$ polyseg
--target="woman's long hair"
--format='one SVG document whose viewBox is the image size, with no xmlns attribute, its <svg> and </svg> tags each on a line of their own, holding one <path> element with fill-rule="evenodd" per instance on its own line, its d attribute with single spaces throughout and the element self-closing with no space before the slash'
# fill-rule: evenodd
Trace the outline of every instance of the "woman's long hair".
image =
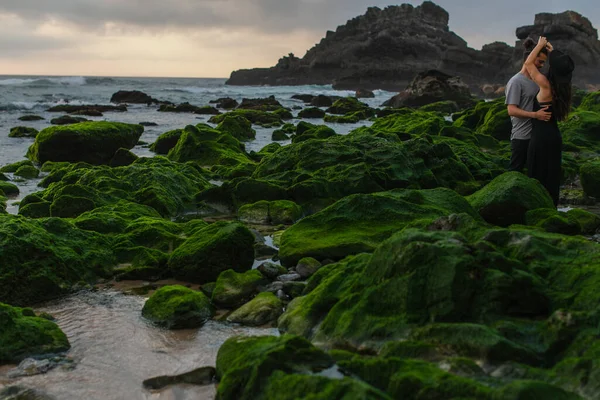
<svg viewBox="0 0 600 400">
<path fill-rule="evenodd" d="M 551 86 L 552 100 L 552 115 L 559 121 L 565 121 L 571 111 L 572 93 L 572 87 L 571 82 L 563 83 L 558 82 L 554 75 L 551 67 L 550 67 L 547 74 L 547 78 Z"/>
</svg>

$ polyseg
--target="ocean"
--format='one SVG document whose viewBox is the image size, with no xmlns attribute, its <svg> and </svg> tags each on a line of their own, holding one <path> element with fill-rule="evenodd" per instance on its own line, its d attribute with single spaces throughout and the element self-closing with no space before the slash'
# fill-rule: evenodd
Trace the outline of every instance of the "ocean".
<svg viewBox="0 0 600 400">
<path fill-rule="evenodd" d="M 28 148 L 33 142 L 33 138 L 8 138 L 10 128 L 17 126 L 28 126 L 40 130 L 50 126 L 50 119 L 64 114 L 45 112 L 52 106 L 63 104 L 108 104 L 112 94 L 120 90 L 139 90 L 157 99 L 177 103 L 188 102 L 196 106 L 208 105 L 210 100 L 225 97 L 230 97 L 240 101 L 244 98 L 263 98 L 273 95 L 285 107 L 305 106 L 302 102 L 291 98 L 295 94 L 319 94 L 339 96 L 353 96 L 355 92 L 333 90 L 331 86 L 282 86 L 272 87 L 226 86 L 226 79 L 204 78 L 147 78 L 60 76 L 0 76 L 0 166 L 23 160 Z M 157 112 L 158 106 L 130 105 L 127 112 L 108 112 L 102 117 L 85 117 L 91 120 L 105 120 L 130 123 L 153 122 L 158 126 L 146 127 L 140 141 L 151 144 L 162 133 L 188 125 L 208 121 L 210 116 L 190 114 Z M 22 192 L 18 197 L 10 199 L 7 210 L 11 213 L 18 213 L 17 202 L 28 194 L 41 190 L 37 185 L 40 179 L 15 182 Z M 246 151 L 259 150 L 271 142 L 272 128 L 268 129 L 255 126 L 257 132 L 256 139 L 246 143 Z M 377 107 L 396 93 L 375 90 L 375 98 L 361 100 L 373 107 Z M 366 121 L 356 124 L 328 124 L 340 134 L 345 134 L 356 128 L 371 123 Z M 138 145 L 132 151 L 143 158 L 153 156 L 146 145 Z M 45 119 L 40 121 L 22 122 L 17 119 L 26 114 L 37 114 Z M 323 123 L 323 120 L 314 120 L 313 123 Z M 293 110 L 296 116 L 299 110 Z M 279 142 L 284 145 L 290 142 Z"/>
</svg>

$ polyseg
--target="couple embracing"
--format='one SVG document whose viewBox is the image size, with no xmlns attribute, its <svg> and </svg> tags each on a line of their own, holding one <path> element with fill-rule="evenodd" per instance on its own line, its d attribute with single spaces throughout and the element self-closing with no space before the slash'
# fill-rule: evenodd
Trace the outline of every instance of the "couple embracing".
<svg viewBox="0 0 600 400">
<path fill-rule="evenodd" d="M 510 170 L 521 171 L 526 167 L 529 176 L 538 180 L 548 191 L 556 206 L 559 200 L 559 190 L 561 177 L 562 137 L 557 123 L 566 119 L 571 109 L 571 83 L 574 64 L 571 57 L 555 49 L 545 37 L 540 37 L 537 46 L 531 38 L 525 41 L 524 66 L 509 82 L 506 89 L 506 102 L 512 123 L 511 146 L 512 152 Z M 543 75 L 540 71 L 547 61 L 549 65 L 547 73 Z"/>
</svg>

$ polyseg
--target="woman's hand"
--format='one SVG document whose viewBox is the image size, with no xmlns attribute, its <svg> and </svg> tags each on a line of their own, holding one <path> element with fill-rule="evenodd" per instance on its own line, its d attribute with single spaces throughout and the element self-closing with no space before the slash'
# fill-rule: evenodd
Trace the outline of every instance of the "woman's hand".
<svg viewBox="0 0 600 400">
<path fill-rule="evenodd" d="M 542 36 L 540 36 L 538 42 L 538 47 L 543 48 L 547 46 L 548 42 L 547 38 Z"/>
<path fill-rule="evenodd" d="M 548 51 L 548 52 L 552 52 L 554 49 L 551 43 L 549 42 L 546 43 L 546 47 Z"/>
</svg>

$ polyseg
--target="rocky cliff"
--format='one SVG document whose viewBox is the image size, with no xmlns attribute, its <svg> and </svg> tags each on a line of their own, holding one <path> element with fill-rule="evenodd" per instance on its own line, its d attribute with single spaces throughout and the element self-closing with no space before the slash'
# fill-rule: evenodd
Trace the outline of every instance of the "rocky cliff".
<svg viewBox="0 0 600 400">
<path fill-rule="evenodd" d="M 586 18 L 572 11 L 559 14 L 538 14 L 532 26 L 518 28 L 516 47 L 497 42 L 484 46 L 481 51 L 470 48 L 464 40 L 448 28 L 449 15 L 444 9 L 426 0 L 422 5 L 417 7 L 407 4 L 382 9 L 375 7 L 369 8 L 365 15 L 352 19 L 334 31 L 328 31 L 325 37 L 301 59 L 291 54 L 280 59 L 275 67 L 234 71 L 227 83 L 231 85 L 284 85 L 333 84 L 335 88 L 344 89 L 368 88 L 373 89 L 402 90 L 420 72 L 435 69 L 454 76 L 458 76 L 473 87 L 489 84 L 503 84 L 519 69 L 522 62 L 521 41 L 529 35 L 534 36 L 543 33 L 556 43 L 556 47 L 572 53 L 577 63 L 576 83 L 600 83 L 600 74 L 593 74 L 592 69 L 600 67 L 600 43 L 597 32 Z"/>
</svg>

